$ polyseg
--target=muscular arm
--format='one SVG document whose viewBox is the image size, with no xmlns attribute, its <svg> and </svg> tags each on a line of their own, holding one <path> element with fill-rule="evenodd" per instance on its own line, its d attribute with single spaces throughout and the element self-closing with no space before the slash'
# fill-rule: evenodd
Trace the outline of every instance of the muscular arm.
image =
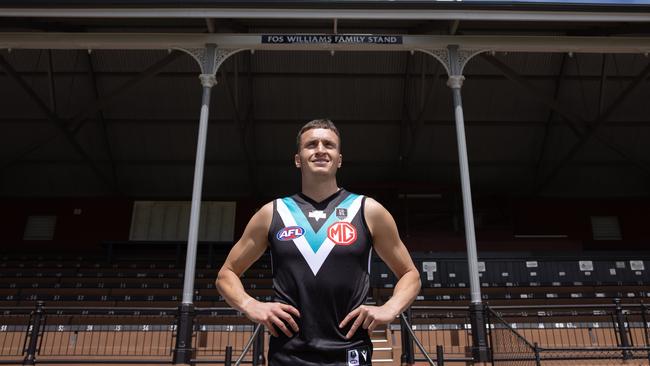
<svg viewBox="0 0 650 366">
<path fill-rule="evenodd" d="M 272 212 L 272 203 L 267 203 L 251 218 L 238 242 L 232 248 L 217 276 L 216 285 L 217 289 L 230 306 L 244 313 L 244 305 L 252 300 L 251 296 L 247 294 L 240 279 L 240 277 L 254 262 L 258 260 L 265 251 L 268 245 L 267 233 L 271 222 Z"/>
<path fill-rule="evenodd" d="M 273 204 L 269 203 L 264 206 L 251 218 L 240 239 L 232 248 L 217 276 L 216 285 L 219 292 L 230 306 L 240 311 L 254 322 L 264 324 L 274 336 L 278 336 L 274 326 L 284 332 L 288 336 L 292 336 L 287 324 L 295 331 L 298 332 L 298 327 L 291 315 L 300 316 L 298 310 L 289 305 L 278 303 L 266 303 L 257 301 L 246 292 L 241 281 L 240 277 L 265 251 L 268 245 L 268 232 L 271 222 L 273 211 Z"/>
<path fill-rule="evenodd" d="M 381 205 L 373 199 L 367 197 L 365 210 L 366 216 L 366 220 L 373 237 L 374 248 L 378 255 L 388 266 L 398 279 L 398 281 L 393 291 L 393 296 L 383 305 L 389 309 L 397 316 L 411 304 L 419 292 L 421 287 L 420 275 L 417 270 L 405 246 L 400 239 L 396 224 L 390 213 Z"/>
<path fill-rule="evenodd" d="M 398 279 L 397 283 L 393 291 L 393 295 L 389 301 L 379 307 L 363 305 L 349 313 L 339 326 L 343 327 L 352 319 L 356 318 L 346 337 L 351 337 L 360 326 L 370 332 L 379 325 L 390 323 L 411 304 L 419 292 L 421 285 L 420 276 L 406 248 L 399 237 L 397 227 L 393 218 L 387 210 L 373 199 L 367 198 L 365 202 L 365 217 L 373 238 L 373 246 L 378 255 L 388 266 Z"/>
</svg>

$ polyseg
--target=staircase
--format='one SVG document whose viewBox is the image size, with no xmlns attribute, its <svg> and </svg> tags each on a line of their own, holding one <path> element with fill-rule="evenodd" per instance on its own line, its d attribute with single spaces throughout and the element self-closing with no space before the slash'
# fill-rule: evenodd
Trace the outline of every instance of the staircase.
<svg viewBox="0 0 650 366">
<path fill-rule="evenodd" d="M 375 329 L 371 335 L 371 339 L 373 346 L 373 354 L 372 363 L 379 365 L 399 365 L 399 350 L 394 350 L 393 344 L 392 333 L 387 329 Z"/>
</svg>

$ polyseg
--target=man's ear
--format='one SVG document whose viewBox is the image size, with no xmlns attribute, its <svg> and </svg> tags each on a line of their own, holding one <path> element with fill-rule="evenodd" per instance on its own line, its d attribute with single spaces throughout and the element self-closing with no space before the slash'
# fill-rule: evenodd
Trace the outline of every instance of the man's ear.
<svg viewBox="0 0 650 366">
<path fill-rule="evenodd" d="M 296 168 L 300 168 L 301 166 L 300 162 L 300 158 L 299 154 L 295 154 L 294 156 L 294 160 Z"/>
<path fill-rule="evenodd" d="M 339 154 L 339 159 L 338 168 L 341 168 L 342 164 L 343 156 L 342 154 Z"/>
</svg>

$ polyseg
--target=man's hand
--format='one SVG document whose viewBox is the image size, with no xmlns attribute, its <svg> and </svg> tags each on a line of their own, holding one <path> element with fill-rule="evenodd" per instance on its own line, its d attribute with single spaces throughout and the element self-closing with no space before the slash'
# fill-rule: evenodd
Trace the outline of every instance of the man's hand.
<svg viewBox="0 0 650 366">
<path fill-rule="evenodd" d="M 357 330 L 361 326 L 365 329 L 367 329 L 369 334 L 377 327 L 392 322 L 397 316 L 394 310 L 389 308 L 384 305 L 379 307 L 375 306 L 362 305 L 349 313 L 340 324 L 338 328 L 343 328 L 347 323 L 356 318 L 352 326 L 344 338 L 349 339 Z"/>
<path fill-rule="evenodd" d="M 298 332 L 299 328 L 292 316 L 300 317 L 299 311 L 291 305 L 275 302 L 261 302 L 251 298 L 250 300 L 243 308 L 243 312 L 252 322 L 264 324 L 274 337 L 278 337 L 278 333 L 275 328 L 274 325 L 284 333 L 288 337 L 292 337 L 291 330 L 285 325 L 288 324 L 292 328 L 294 332 Z"/>
</svg>

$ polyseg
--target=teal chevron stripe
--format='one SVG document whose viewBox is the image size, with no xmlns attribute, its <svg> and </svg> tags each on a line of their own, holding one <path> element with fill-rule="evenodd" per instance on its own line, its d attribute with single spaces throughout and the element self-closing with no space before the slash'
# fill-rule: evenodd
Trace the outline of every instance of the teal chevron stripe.
<svg viewBox="0 0 650 366">
<path fill-rule="evenodd" d="M 305 233 L 304 236 L 312 250 L 316 253 L 324 242 L 327 236 L 327 228 L 337 220 L 335 213 L 333 211 L 325 222 L 317 232 L 314 231 L 309 221 L 297 204 L 291 197 L 286 197 L 282 199 L 285 204 L 296 221 L 297 224 L 305 229 Z M 335 208 L 348 208 L 359 195 L 355 194 L 350 194 Z"/>
</svg>

